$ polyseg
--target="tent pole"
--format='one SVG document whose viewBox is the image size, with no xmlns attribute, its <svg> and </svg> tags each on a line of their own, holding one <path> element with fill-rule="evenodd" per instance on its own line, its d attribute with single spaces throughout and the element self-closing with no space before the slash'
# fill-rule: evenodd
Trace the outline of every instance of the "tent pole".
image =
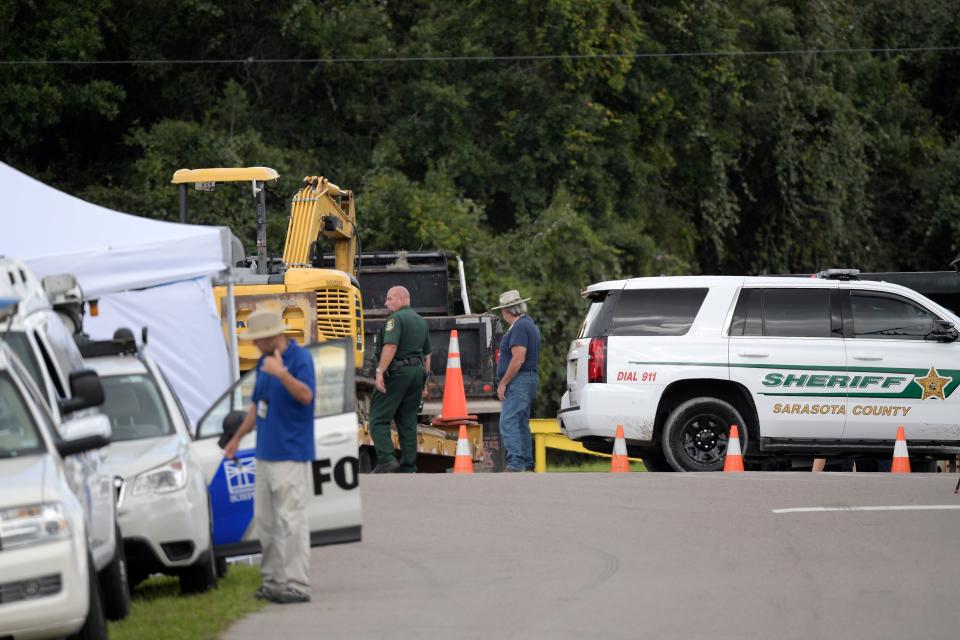
<svg viewBox="0 0 960 640">
<path fill-rule="evenodd" d="M 187 223 L 187 199 L 188 197 L 186 184 L 179 184 L 179 201 L 180 223 Z"/>
<path fill-rule="evenodd" d="M 227 311 L 229 331 L 229 366 L 231 383 L 236 381 L 240 378 L 239 365 L 238 340 L 237 334 L 236 309 L 234 293 L 234 275 L 232 266 L 227 272 Z"/>
</svg>

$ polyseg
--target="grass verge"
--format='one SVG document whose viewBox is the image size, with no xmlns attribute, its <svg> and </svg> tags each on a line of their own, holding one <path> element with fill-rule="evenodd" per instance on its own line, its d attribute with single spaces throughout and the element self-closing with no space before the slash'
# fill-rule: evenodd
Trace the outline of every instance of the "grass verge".
<svg viewBox="0 0 960 640">
<path fill-rule="evenodd" d="M 548 461 L 547 472 L 609 472 L 610 468 L 610 459 L 594 459 L 571 464 L 566 462 L 554 464 Z M 630 471 L 635 472 L 640 472 L 647 471 L 641 462 L 634 462 L 630 461 Z"/>
<path fill-rule="evenodd" d="M 218 589 L 207 593 L 191 596 L 180 596 L 178 579 L 174 577 L 154 577 L 144 582 L 134 590 L 131 613 L 125 620 L 109 624 L 109 637 L 113 640 L 132 640 L 149 639 L 162 640 L 213 639 L 232 623 L 246 615 L 263 607 L 264 603 L 253 598 L 253 593 L 260 584 L 259 568 L 242 565 L 230 565 L 227 576 L 220 580 Z"/>
</svg>

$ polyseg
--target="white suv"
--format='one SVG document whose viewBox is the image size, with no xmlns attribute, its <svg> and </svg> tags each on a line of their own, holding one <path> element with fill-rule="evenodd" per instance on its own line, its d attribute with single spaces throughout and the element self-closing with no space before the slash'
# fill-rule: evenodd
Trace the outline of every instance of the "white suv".
<svg viewBox="0 0 960 640">
<path fill-rule="evenodd" d="M 106 630 L 98 581 L 88 531 L 90 492 L 99 490 L 74 474 L 65 460 L 106 445 L 109 441 L 109 430 L 104 421 L 91 418 L 73 420 L 69 434 L 64 438 L 54 438 L 54 420 L 23 366 L 0 339 L 0 637 L 29 638 L 53 637 L 73 634 L 80 638 L 105 638 Z M 90 376 L 84 381 L 77 381 L 75 388 L 85 385 L 92 402 L 102 390 Z"/>
<path fill-rule="evenodd" d="M 109 421 L 96 407 L 102 400 L 102 389 L 95 373 L 84 370 L 82 357 L 64 320 L 52 307 L 42 284 L 23 263 L 16 259 L 0 257 L 0 297 L 16 303 L 0 322 L 0 337 L 17 356 L 40 393 L 42 401 L 52 417 L 49 436 L 55 443 L 72 438 L 77 429 L 84 430 L 89 422 L 98 423 L 109 436 Z M 121 619 L 129 613 L 130 598 L 125 559 L 118 532 L 115 502 L 112 486 L 113 480 L 105 463 L 104 449 L 90 449 L 65 457 L 64 466 L 69 480 L 85 498 L 89 548 L 100 578 L 100 589 L 105 614 L 109 620 Z M 76 386 L 94 385 L 100 394 L 99 403 L 92 403 L 77 395 Z M 59 285 L 73 278 L 54 278 Z"/>
<path fill-rule="evenodd" d="M 94 341 L 78 339 L 85 364 L 99 373 L 105 390 L 103 410 L 111 420 L 112 440 L 108 453 L 110 466 L 115 476 L 118 516 L 131 583 L 135 585 L 153 573 L 178 574 L 182 593 L 198 593 L 217 587 L 217 579 L 207 487 L 202 469 L 191 454 L 189 422 L 176 395 L 156 363 L 139 347 L 129 329 L 119 329 L 112 340 Z"/>
<path fill-rule="evenodd" d="M 835 455 L 891 456 L 897 426 L 905 426 L 911 456 L 943 459 L 960 454 L 960 430 L 956 419 L 960 380 L 960 317 L 910 289 L 887 283 L 856 280 L 856 270 L 831 270 L 817 278 L 692 276 L 629 279 L 592 284 L 583 294 L 591 303 L 577 339 L 572 341 L 567 360 L 567 389 L 558 415 L 564 432 L 590 449 L 609 452 L 617 424 L 623 425 L 628 448 L 653 470 L 705 471 L 722 469 L 731 424 L 738 424 L 747 461 L 771 466 L 792 456 Z"/>
</svg>

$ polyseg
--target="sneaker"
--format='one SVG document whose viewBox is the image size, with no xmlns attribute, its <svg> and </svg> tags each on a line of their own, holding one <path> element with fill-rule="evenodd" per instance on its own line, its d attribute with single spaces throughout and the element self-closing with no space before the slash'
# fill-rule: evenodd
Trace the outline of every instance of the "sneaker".
<svg viewBox="0 0 960 640">
<path fill-rule="evenodd" d="M 254 598 L 260 600 L 271 600 L 274 595 L 278 593 L 277 589 L 262 585 L 258 587 L 254 594 Z"/>
<path fill-rule="evenodd" d="M 400 463 L 395 459 L 390 459 L 385 462 L 378 465 L 370 472 L 374 474 L 388 473 L 392 473 L 396 471 L 400 467 Z"/>
<path fill-rule="evenodd" d="M 269 599 L 272 602 L 282 604 L 310 602 L 311 598 L 310 595 L 288 586 L 277 592 L 271 592 Z"/>
<path fill-rule="evenodd" d="M 506 472 L 516 473 L 526 471 L 522 468 L 518 468 L 512 467 L 507 466 L 504 470 Z"/>
</svg>

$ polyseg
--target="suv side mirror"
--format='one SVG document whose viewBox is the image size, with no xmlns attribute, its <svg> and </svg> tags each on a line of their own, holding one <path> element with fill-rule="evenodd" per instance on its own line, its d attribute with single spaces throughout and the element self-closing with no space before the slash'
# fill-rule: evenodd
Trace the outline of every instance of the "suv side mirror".
<svg viewBox="0 0 960 640">
<path fill-rule="evenodd" d="M 935 340 L 941 342 L 953 342 L 960 338 L 960 334 L 950 321 L 936 319 L 934 323 L 933 329 L 929 335 L 929 339 Z"/>
<path fill-rule="evenodd" d="M 88 369 L 71 372 L 69 378 L 71 393 L 71 397 L 58 402 L 61 413 L 65 414 L 92 407 L 101 406 L 104 402 L 104 392 L 101 380 L 96 372 Z"/>
<path fill-rule="evenodd" d="M 233 410 L 224 417 L 222 423 L 222 432 L 218 440 L 218 446 L 222 449 L 224 449 L 237 431 L 242 423 L 246 415 L 246 411 L 237 410 Z"/>
<path fill-rule="evenodd" d="M 74 419 L 64 423 L 64 438 L 56 443 L 56 447 L 61 456 L 64 457 L 104 447 L 110 445 L 111 431 L 109 419 L 103 414 Z"/>
</svg>

